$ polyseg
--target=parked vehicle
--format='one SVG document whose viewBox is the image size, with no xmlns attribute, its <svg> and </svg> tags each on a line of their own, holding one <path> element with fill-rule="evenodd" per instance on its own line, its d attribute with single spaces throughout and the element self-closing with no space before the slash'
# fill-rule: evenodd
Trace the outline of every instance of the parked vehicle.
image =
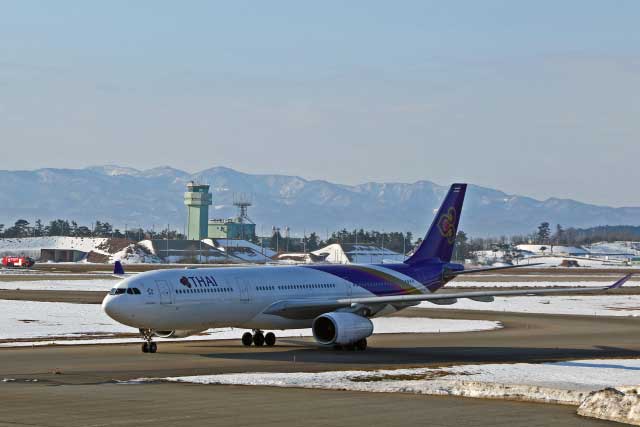
<svg viewBox="0 0 640 427">
<path fill-rule="evenodd" d="M 33 266 L 35 262 L 32 258 L 24 256 L 7 256 L 1 258 L 0 261 L 3 267 L 10 268 L 29 268 Z"/>
</svg>

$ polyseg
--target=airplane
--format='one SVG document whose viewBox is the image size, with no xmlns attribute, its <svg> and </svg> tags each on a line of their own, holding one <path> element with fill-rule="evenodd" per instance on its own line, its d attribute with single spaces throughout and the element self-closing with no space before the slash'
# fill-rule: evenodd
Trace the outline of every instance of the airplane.
<svg viewBox="0 0 640 427">
<path fill-rule="evenodd" d="M 175 269 L 151 271 L 124 278 L 104 299 L 102 307 L 106 314 L 122 324 L 138 328 L 144 340 L 142 348 L 143 353 L 155 353 L 158 349 L 153 337 L 182 338 L 200 333 L 211 328 L 232 327 L 253 330 L 240 337 L 244 346 L 273 346 L 277 340 L 274 333 L 264 331 L 310 328 L 318 345 L 347 350 L 365 350 L 374 328 L 371 318 L 388 315 L 426 301 L 440 305 L 454 304 L 462 298 L 491 303 L 495 296 L 536 295 L 562 293 L 604 292 L 622 286 L 632 275 L 627 275 L 611 285 L 586 289 L 566 288 L 446 293 L 437 292 L 450 281 L 460 275 L 530 266 L 535 264 L 526 264 L 465 270 L 463 265 L 451 261 L 467 184 L 452 184 L 423 241 L 410 257 L 401 263 L 331 265 L 327 264 L 313 264 L 293 266 L 275 266 Z M 124 274 L 121 264 L 116 263 L 114 274 Z"/>
</svg>

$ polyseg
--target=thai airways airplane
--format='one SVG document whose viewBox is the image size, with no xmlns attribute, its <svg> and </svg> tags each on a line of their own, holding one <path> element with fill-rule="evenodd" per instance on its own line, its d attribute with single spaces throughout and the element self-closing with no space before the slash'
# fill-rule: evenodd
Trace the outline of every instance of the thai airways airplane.
<svg viewBox="0 0 640 427">
<path fill-rule="evenodd" d="M 459 275 L 518 267 L 514 266 L 467 270 L 460 264 L 450 263 L 467 184 L 453 184 L 420 246 L 405 262 L 364 265 L 332 265 L 270 266 L 230 268 L 177 269 L 152 271 L 125 278 L 105 297 L 102 306 L 105 312 L 116 321 L 139 329 L 144 341 L 142 352 L 156 353 L 157 346 L 152 337 L 187 337 L 211 328 L 234 327 L 254 330 L 241 336 L 244 346 L 273 346 L 277 340 L 275 334 L 267 331 L 303 328 L 311 328 L 316 341 L 321 345 L 350 350 L 366 350 L 367 338 L 375 332 L 370 318 L 390 314 L 426 301 L 442 305 L 453 304 L 462 298 L 491 303 L 494 296 L 533 295 L 578 292 L 602 292 L 622 286 L 632 275 L 627 275 L 612 285 L 588 289 L 562 288 L 531 290 L 442 293 L 438 292 L 445 284 Z M 116 264 L 116 273 L 123 273 L 121 266 Z"/>
</svg>

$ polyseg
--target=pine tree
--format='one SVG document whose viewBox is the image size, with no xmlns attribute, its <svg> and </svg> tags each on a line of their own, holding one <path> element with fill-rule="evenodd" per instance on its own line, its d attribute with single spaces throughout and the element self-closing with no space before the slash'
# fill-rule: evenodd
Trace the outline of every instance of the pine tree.
<svg viewBox="0 0 640 427">
<path fill-rule="evenodd" d="M 314 232 L 312 232 L 307 239 L 306 246 L 307 251 L 310 252 L 319 249 L 319 239 L 318 235 Z"/>
<path fill-rule="evenodd" d="M 42 221 L 39 219 L 38 218 L 35 222 L 34 232 L 35 236 L 39 237 L 43 236 L 45 231 L 44 232 L 45 227 L 43 225 Z"/>
<path fill-rule="evenodd" d="M 548 244 L 550 236 L 550 226 L 548 222 L 542 222 L 538 228 L 537 237 L 538 244 Z"/>
<path fill-rule="evenodd" d="M 15 229 L 15 237 L 25 237 L 29 236 L 29 222 L 23 219 L 18 219 L 15 223 L 13 228 Z"/>
</svg>

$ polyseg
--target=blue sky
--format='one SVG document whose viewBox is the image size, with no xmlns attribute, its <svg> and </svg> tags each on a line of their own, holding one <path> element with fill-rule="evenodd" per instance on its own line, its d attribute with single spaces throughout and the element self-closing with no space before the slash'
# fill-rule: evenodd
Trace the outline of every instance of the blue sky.
<svg viewBox="0 0 640 427">
<path fill-rule="evenodd" d="M 2 147 L 29 147 L 29 155 L 0 156 L 0 169 L 28 169 L 44 167 L 82 167 L 95 164 L 114 163 L 141 168 L 169 165 L 193 172 L 219 164 L 254 173 L 282 173 L 346 183 L 430 180 L 443 184 L 463 180 L 537 198 L 564 197 L 617 206 L 640 205 L 638 193 L 630 190 L 640 179 L 640 120 L 640 31 L 637 24 L 640 1 L 482 1 L 324 2 L 70 1 L 42 2 L 0 0 L 0 139 Z"/>
</svg>

